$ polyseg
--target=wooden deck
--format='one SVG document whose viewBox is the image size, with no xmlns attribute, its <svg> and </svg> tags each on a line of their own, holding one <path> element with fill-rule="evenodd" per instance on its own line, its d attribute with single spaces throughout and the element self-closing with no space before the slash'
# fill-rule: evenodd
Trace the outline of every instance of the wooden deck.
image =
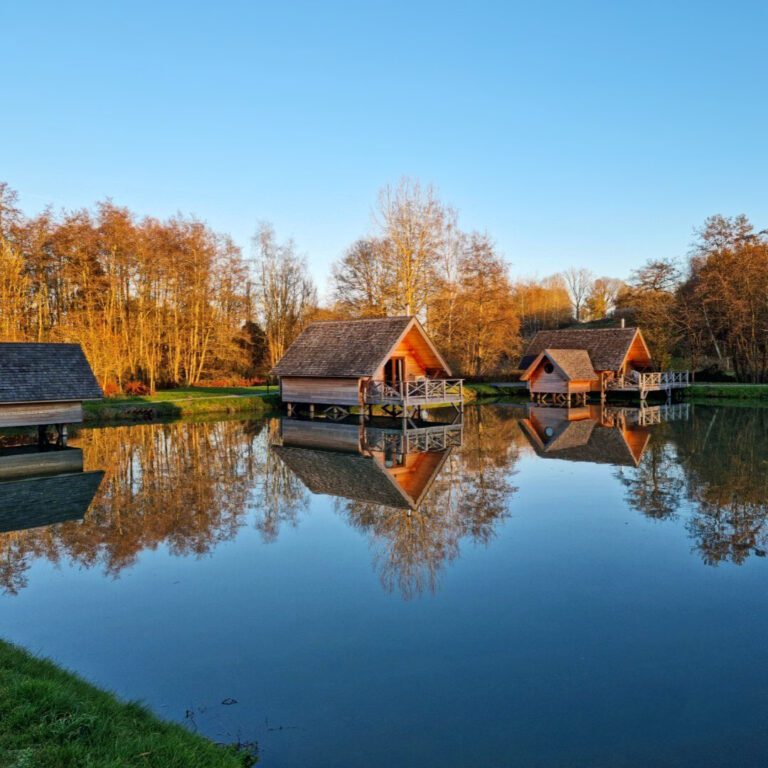
<svg viewBox="0 0 768 768">
<path fill-rule="evenodd" d="M 463 436 L 463 427 L 462 422 L 448 425 L 422 426 L 415 427 L 409 426 L 402 429 L 370 427 L 365 430 L 365 446 L 367 450 L 373 450 L 382 451 L 386 448 L 394 449 L 396 453 L 406 454 L 442 451 L 456 447 L 461 447 Z"/>
<path fill-rule="evenodd" d="M 605 380 L 605 392 L 623 392 L 639 394 L 640 400 L 644 401 L 650 392 L 665 392 L 669 397 L 673 390 L 687 388 L 691 383 L 691 376 L 688 371 L 680 372 L 655 372 L 641 373 L 633 371 L 623 376 L 610 377 Z"/>
<path fill-rule="evenodd" d="M 413 381 L 405 381 L 394 384 L 376 380 L 371 380 L 367 385 L 363 394 L 365 405 L 391 405 L 404 407 L 445 404 L 463 404 L 463 379 L 418 379 Z"/>
</svg>

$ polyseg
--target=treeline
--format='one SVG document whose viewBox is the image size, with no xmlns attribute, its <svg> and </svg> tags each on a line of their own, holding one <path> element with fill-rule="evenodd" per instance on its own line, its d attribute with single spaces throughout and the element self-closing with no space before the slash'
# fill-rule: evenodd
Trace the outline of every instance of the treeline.
<svg viewBox="0 0 768 768">
<path fill-rule="evenodd" d="M 652 260 L 633 272 L 627 282 L 576 267 L 541 279 L 513 277 L 508 263 L 487 233 L 463 231 L 456 211 L 440 200 L 434 189 L 406 179 L 380 192 L 371 230 L 353 243 L 332 267 L 325 305 L 318 306 L 317 290 L 293 241 L 279 242 L 269 223 L 258 227 L 248 257 L 228 238 L 196 219 L 177 216 L 164 221 L 140 217 L 106 200 L 91 211 L 45 212 L 29 219 L 20 213 L 14 192 L 0 183 L 0 340 L 76 341 L 82 344 L 104 388 L 115 392 L 139 381 L 149 387 L 198 384 L 204 379 L 249 378 L 267 373 L 306 324 L 314 320 L 413 314 L 419 316 L 458 374 L 471 377 L 506 375 L 514 370 L 524 344 L 536 331 L 587 322 L 610 324 L 623 319 L 642 327 L 658 364 L 731 371 L 740 381 L 768 381 L 768 238 L 744 217 L 707 219 L 685 261 Z"/>
</svg>

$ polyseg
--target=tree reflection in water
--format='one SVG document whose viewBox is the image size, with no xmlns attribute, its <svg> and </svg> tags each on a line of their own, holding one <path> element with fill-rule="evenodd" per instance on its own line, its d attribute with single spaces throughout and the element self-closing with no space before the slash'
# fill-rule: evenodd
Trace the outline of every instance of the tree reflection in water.
<svg viewBox="0 0 768 768">
<path fill-rule="evenodd" d="M 627 489 L 627 501 L 631 507 L 652 518 L 669 519 L 686 510 L 686 528 L 693 541 L 693 547 L 708 565 L 724 562 L 741 564 L 752 554 L 764 556 L 768 539 L 768 409 L 694 406 L 688 422 L 666 424 L 653 431 L 650 445 L 637 470 L 621 472 L 620 477 Z"/>
<path fill-rule="evenodd" d="M 352 526 L 369 534 L 374 555 L 374 564 L 384 588 L 389 591 L 398 590 L 403 597 L 410 598 L 426 590 L 433 592 L 437 589 L 442 568 L 458 556 L 462 539 L 485 545 L 492 539 L 499 523 L 508 516 L 510 499 L 516 490 L 511 481 L 515 464 L 519 456 L 520 438 L 513 412 L 501 409 L 473 408 L 465 413 L 462 446 L 449 454 L 423 503 L 415 509 L 400 509 L 358 500 L 336 499 L 336 509 Z"/>
<path fill-rule="evenodd" d="M 254 526 L 265 542 L 274 542 L 284 526 L 296 526 L 310 507 L 311 490 L 336 496 L 334 507 L 344 520 L 369 537 L 376 569 L 385 588 L 408 597 L 437 588 L 443 568 L 458 556 L 463 542 L 489 543 L 509 513 L 516 463 L 527 441 L 519 427 L 520 409 L 483 406 L 465 410 L 462 445 L 423 465 L 433 475 L 422 488 L 407 486 L 394 503 L 380 487 L 375 497 L 315 488 L 270 445 L 280 436 L 280 420 L 252 422 L 183 423 L 82 430 L 70 443 L 83 449 L 86 470 L 105 470 L 104 477 L 84 520 L 0 534 L 0 589 L 15 594 L 26 586 L 28 569 L 37 557 L 57 564 L 66 560 L 87 568 L 99 567 L 113 577 L 134 564 L 142 551 L 165 547 L 174 556 L 204 556 L 224 541 L 232 540 L 243 526 Z M 627 505 L 652 519 L 682 521 L 704 563 L 742 563 L 752 554 L 762 556 L 768 548 L 768 409 L 694 407 L 689 420 L 653 425 L 647 442 L 627 441 L 643 452 L 638 461 L 616 467 L 616 475 L 625 488 Z M 582 458 L 570 427 L 550 448 L 538 446 L 538 454 L 567 460 L 596 461 L 595 440 L 607 444 L 603 422 L 584 443 Z M 382 453 L 381 463 L 397 475 L 397 461 Z"/>
</svg>

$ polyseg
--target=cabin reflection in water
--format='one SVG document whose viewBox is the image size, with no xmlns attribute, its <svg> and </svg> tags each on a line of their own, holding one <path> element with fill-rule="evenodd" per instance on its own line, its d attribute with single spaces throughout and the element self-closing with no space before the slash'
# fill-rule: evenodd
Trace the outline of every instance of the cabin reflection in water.
<svg viewBox="0 0 768 768">
<path fill-rule="evenodd" d="M 638 467 L 650 440 L 652 425 L 675 419 L 688 419 L 688 405 L 683 403 L 641 408 L 628 408 L 590 405 L 576 408 L 562 408 L 530 406 L 527 417 L 520 421 L 521 428 L 537 454 L 542 458 L 633 467 Z"/>
<path fill-rule="evenodd" d="M 81 449 L 65 447 L 53 447 L 42 451 L 36 446 L 15 447 L 0 450 L 0 533 L 27 530 L 83 518 L 95 496 L 104 475 L 102 471 L 83 472 L 83 454 Z"/>
<path fill-rule="evenodd" d="M 440 424 L 426 422 L 410 423 L 403 427 L 393 427 L 392 422 L 338 423 L 282 418 L 271 448 L 312 493 L 328 495 L 395 508 L 413 510 L 421 505 L 453 448 L 462 446 L 462 423 Z"/>
</svg>

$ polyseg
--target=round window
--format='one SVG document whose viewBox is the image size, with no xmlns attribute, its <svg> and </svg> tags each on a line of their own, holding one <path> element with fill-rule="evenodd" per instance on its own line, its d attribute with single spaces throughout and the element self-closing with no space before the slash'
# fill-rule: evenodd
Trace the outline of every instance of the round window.
<svg viewBox="0 0 768 768">
<path fill-rule="evenodd" d="M 549 426 L 544 429 L 545 436 L 549 438 L 551 438 L 554 434 L 554 429 Z"/>
<path fill-rule="evenodd" d="M 551 362 L 546 362 L 544 366 L 544 372 L 548 374 L 552 374 L 554 371 L 554 367 Z"/>
</svg>

